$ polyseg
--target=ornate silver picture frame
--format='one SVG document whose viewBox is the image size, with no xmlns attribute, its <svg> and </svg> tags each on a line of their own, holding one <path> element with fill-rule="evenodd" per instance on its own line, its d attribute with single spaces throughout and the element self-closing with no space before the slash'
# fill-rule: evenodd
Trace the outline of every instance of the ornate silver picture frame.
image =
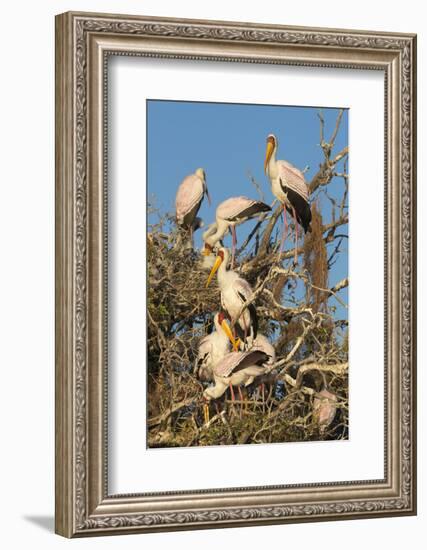
<svg viewBox="0 0 427 550">
<path fill-rule="evenodd" d="M 416 126 L 416 36 L 408 34 L 325 29 L 69 12 L 56 17 L 56 468 L 56 533 L 68 537 L 210 528 L 407 515 L 416 514 Z M 107 61 L 110 56 L 199 60 L 204 63 L 219 61 L 250 64 L 254 71 L 259 64 L 381 71 L 384 75 L 385 257 L 385 374 L 384 479 L 187 491 L 116 495 L 108 492 L 108 441 L 106 273 L 108 259 L 106 243 L 107 113 Z"/>
</svg>

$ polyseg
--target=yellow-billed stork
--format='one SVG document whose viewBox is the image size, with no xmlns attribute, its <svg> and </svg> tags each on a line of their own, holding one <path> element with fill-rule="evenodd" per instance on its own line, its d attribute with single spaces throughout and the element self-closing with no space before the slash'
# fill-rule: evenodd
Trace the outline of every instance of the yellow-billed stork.
<svg viewBox="0 0 427 550">
<path fill-rule="evenodd" d="M 230 230 L 232 237 L 232 266 L 234 266 L 234 260 L 237 240 L 235 227 L 248 220 L 254 218 L 263 213 L 271 210 L 270 206 L 260 201 L 248 198 L 244 196 L 232 197 L 219 204 L 216 210 L 216 220 L 203 235 L 204 247 L 203 254 L 207 255 L 211 254 L 215 246 L 225 235 Z"/>
<path fill-rule="evenodd" d="M 203 168 L 198 168 L 194 173 L 185 177 L 179 186 L 176 195 L 175 203 L 176 209 L 176 218 L 177 224 L 185 229 L 190 230 L 191 240 L 193 232 L 198 221 L 197 215 L 204 197 L 206 195 L 210 205 L 211 201 L 206 182 L 206 175 Z"/>
<path fill-rule="evenodd" d="M 197 377 L 203 381 L 208 381 L 213 379 L 213 365 L 219 362 L 226 354 L 230 352 L 231 346 L 237 352 L 240 342 L 235 339 L 228 323 L 227 315 L 224 311 L 220 311 L 215 314 L 213 319 L 215 330 L 201 339 L 199 343 L 198 354 L 195 365 L 194 371 Z"/>
<path fill-rule="evenodd" d="M 273 195 L 283 204 L 283 218 L 284 224 L 280 249 L 282 251 L 286 236 L 288 227 L 286 214 L 286 210 L 293 216 L 295 224 L 295 251 L 294 260 L 297 264 L 298 224 L 303 228 L 305 233 L 311 230 L 310 225 L 312 216 L 310 206 L 308 201 L 309 193 L 309 189 L 302 172 L 287 161 L 281 160 L 276 160 L 276 154 L 278 146 L 278 142 L 275 135 L 269 134 L 267 138 L 266 157 L 265 155 L 264 169 L 270 180 Z"/>
<path fill-rule="evenodd" d="M 210 334 L 202 338 L 199 344 L 198 355 L 195 363 L 194 372 L 199 379 L 203 381 L 210 381 L 214 380 L 214 366 L 218 363 L 230 352 L 231 348 L 237 352 L 240 344 L 239 339 L 235 340 L 228 322 L 228 315 L 223 311 L 219 311 L 214 316 L 214 322 L 215 330 Z M 205 401 L 203 409 L 205 424 L 209 419 L 209 406 Z"/>
<path fill-rule="evenodd" d="M 253 291 L 249 283 L 234 271 L 227 268 L 230 255 L 228 248 L 220 247 L 217 253 L 217 256 L 206 283 L 206 288 L 208 287 L 214 276 L 218 271 L 218 282 L 221 293 L 221 303 L 222 307 L 228 314 L 233 324 L 237 322 L 244 334 L 244 340 L 248 345 L 252 345 L 253 340 L 256 338 L 258 330 L 258 321 L 255 305 L 251 304 L 240 314 L 243 304 L 251 299 Z"/>
</svg>

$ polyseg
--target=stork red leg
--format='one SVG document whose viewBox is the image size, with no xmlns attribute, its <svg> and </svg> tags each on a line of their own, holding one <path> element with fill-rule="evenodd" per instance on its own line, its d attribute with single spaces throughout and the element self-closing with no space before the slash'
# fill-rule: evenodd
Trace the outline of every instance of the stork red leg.
<svg viewBox="0 0 427 550">
<path fill-rule="evenodd" d="M 262 408 L 264 414 L 265 412 L 265 408 L 266 404 L 265 399 L 265 385 L 263 381 L 261 384 L 261 390 L 262 404 Z"/>
<path fill-rule="evenodd" d="M 242 390 L 239 384 L 238 388 L 239 396 L 241 402 L 240 411 L 240 418 L 242 418 L 242 411 L 244 398 L 243 397 Z"/>
<path fill-rule="evenodd" d="M 232 410 L 234 416 L 235 411 L 234 406 L 235 396 L 232 384 L 231 385 L 231 381 L 229 385 L 230 389 L 232 404 Z"/>
<path fill-rule="evenodd" d="M 288 224 L 287 219 L 286 208 L 287 207 L 283 206 L 283 229 L 281 243 L 280 248 L 279 255 L 283 252 L 284 244 L 285 243 L 288 231 Z"/>
<path fill-rule="evenodd" d="M 231 269 L 235 268 L 234 267 L 235 253 L 237 243 L 236 230 L 234 225 L 231 225 L 232 241 L 232 252 L 231 265 Z"/>
<path fill-rule="evenodd" d="M 229 388 L 230 386 L 231 399 L 234 403 L 235 399 L 235 396 L 233 387 L 230 381 Z"/>
</svg>

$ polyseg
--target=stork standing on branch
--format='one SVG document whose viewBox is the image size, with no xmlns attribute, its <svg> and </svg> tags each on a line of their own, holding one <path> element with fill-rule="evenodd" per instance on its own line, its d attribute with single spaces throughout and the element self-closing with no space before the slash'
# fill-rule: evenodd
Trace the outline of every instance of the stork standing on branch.
<svg viewBox="0 0 427 550">
<path fill-rule="evenodd" d="M 235 352 L 237 351 L 240 343 L 239 340 L 235 340 L 227 320 L 227 316 L 224 311 L 220 311 L 214 314 L 214 322 L 215 330 L 200 340 L 198 351 L 198 355 L 195 364 L 194 371 L 196 375 L 200 380 L 205 381 L 213 380 L 213 366 L 221 360 L 231 349 L 231 344 Z"/>
<path fill-rule="evenodd" d="M 194 173 L 185 177 L 178 188 L 175 201 L 176 211 L 176 220 L 178 225 L 185 229 L 190 231 L 190 237 L 192 242 L 193 233 L 194 229 L 202 225 L 201 220 L 196 217 L 204 197 L 206 195 L 210 206 L 211 201 L 206 182 L 206 175 L 203 168 L 198 168 Z"/>
<path fill-rule="evenodd" d="M 230 351 L 232 345 L 234 351 L 238 350 L 240 344 L 239 340 L 235 340 L 227 320 L 225 312 L 221 311 L 214 314 L 214 319 L 215 331 L 201 339 L 198 350 L 198 355 L 195 364 L 194 371 L 197 377 L 203 381 L 210 381 L 214 380 L 214 371 L 215 365 L 219 363 Z M 203 408 L 205 423 L 209 422 L 209 405 L 205 402 Z"/>
<path fill-rule="evenodd" d="M 258 327 L 258 320 L 255 306 L 251 304 L 241 312 L 243 305 L 251 299 L 253 292 L 249 283 L 238 275 L 235 271 L 227 268 L 230 255 L 228 249 L 221 247 L 218 251 L 217 256 L 206 283 L 206 287 L 208 287 L 216 272 L 218 272 L 218 282 L 221 293 L 221 303 L 222 307 L 228 314 L 233 324 L 237 323 L 243 332 L 245 343 L 250 346 L 257 335 Z"/>
<path fill-rule="evenodd" d="M 260 349 L 253 348 L 250 350 L 226 354 L 217 364 L 213 366 L 213 371 L 215 386 L 211 386 L 205 389 L 203 396 L 208 401 L 221 397 L 230 386 L 232 400 L 235 401 L 233 386 L 237 386 L 241 402 L 243 398 L 241 387 L 242 383 L 245 387 L 252 383 L 256 377 L 265 373 L 269 357 L 265 352 Z M 205 422 L 209 420 L 208 414 L 205 413 Z"/>
<path fill-rule="evenodd" d="M 283 218 L 284 224 L 280 248 L 280 252 L 282 252 L 288 229 L 288 225 L 286 211 L 293 217 L 295 225 L 295 247 L 294 262 L 297 263 L 298 228 L 298 224 L 303 228 L 305 233 L 310 230 L 311 214 L 310 206 L 308 201 L 309 193 L 309 189 L 302 172 L 287 161 L 281 160 L 276 160 L 276 154 L 278 146 L 277 138 L 273 134 L 269 134 L 267 138 L 267 145 L 264 165 L 264 169 L 270 180 L 273 195 L 278 199 L 283 206 Z"/>
<path fill-rule="evenodd" d="M 270 211 L 271 207 L 263 202 L 242 196 L 232 197 L 219 204 L 216 210 L 216 221 L 210 225 L 207 231 L 203 234 L 204 246 L 203 255 L 211 255 L 215 245 L 225 236 L 225 234 L 230 230 L 232 237 L 232 267 L 234 267 L 235 252 L 237 243 L 236 231 L 235 227 L 248 220 L 254 218 L 263 213 Z"/>
</svg>

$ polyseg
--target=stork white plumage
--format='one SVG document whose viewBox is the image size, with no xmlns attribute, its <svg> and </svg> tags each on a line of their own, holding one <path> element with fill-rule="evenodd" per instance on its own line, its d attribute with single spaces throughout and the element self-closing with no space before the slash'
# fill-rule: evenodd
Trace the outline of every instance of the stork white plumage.
<svg viewBox="0 0 427 550">
<path fill-rule="evenodd" d="M 268 355 L 260 349 L 252 348 L 253 349 L 241 352 L 227 353 L 213 368 L 213 372 L 215 385 L 205 389 L 204 396 L 208 401 L 221 397 L 229 387 L 237 386 L 241 395 L 241 385 L 247 386 L 251 384 L 257 376 L 261 375 L 266 371 L 268 359 Z M 234 401 L 234 394 L 232 391 L 232 398 Z"/>
<path fill-rule="evenodd" d="M 297 264 L 298 224 L 304 229 L 304 232 L 310 231 L 311 215 L 310 206 L 308 200 L 309 194 L 309 190 L 302 172 L 287 161 L 281 160 L 276 160 L 276 154 L 278 146 L 278 142 L 275 135 L 269 134 L 267 138 L 267 144 L 265 161 L 264 166 L 265 172 L 269 178 L 273 195 L 283 204 L 283 218 L 284 224 L 281 242 L 280 251 L 282 251 L 286 237 L 288 226 L 286 214 L 287 210 L 293 216 L 295 224 L 295 237 L 294 260 Z"/>
<path fill-rule="evenodd" d="M 222 307 L 228 314 L 233 324 L 237 322 L 243 333 L 243 338 L 248 347 L 252 344 L 257 335 L 258 321 L 255 306 L 251 303 L 241 314 L 241 309 L 245 303 L 251 299 L 253 291 L 249 283 L 234 271 L 227 268 L 230 254 L 228 249 L 221 247 L 218 251 L 215 263 L 209 275 L 206 285 L 208 287 L 214 276 L 218 271 L 218 282 L 221 293 L 221 303 Z"/>
<path fill-rule="evenodd" d="M 221 360 L 225 355 L 231 351 L 231 347 L 237 351 L 239 344 L 238 340 L 235 340 L 227 320 L 226 315 L 222 310 L 215 314 L 213 319 L 215 330 L 201 339 L 198 350 L 198 354 L 195 365 L 194 371 L 198 378 L 205 382 L 213 379 L 213 366 Z"/>
<path fill-rule="evenodd" d="M 190 231 L 191 240 L 192 234 L 198 220 L 197 215 L 204 197 L 206 195 L 210 205 L 211 202 L 206 182 L 206 175 L 203 168 L 198 168 L 194 173 L 185 177 L 178 188 L 175 201 L 176 211 L 176 216 L 177 224 Z"/>
<path fill-rule="evenodd" d="M 214 368 L 230 351 L 232 346 L 234 351 L 237 351 L 240 343 L 234 339 L 224 311 L 220 311 L 214 315 L 214 319 L 215 330 L 210 334 L 204 337 L 199 343 L 198 354 L 194 369 L 196 376 L 203 381 L 210 381 L 214 380 Z M 209 418 L 209 406 L 205 403 L 203 408 L 205 423 L 207 423 Z"/>
<path fill-rule="evenodd" d="M 207 255 L 211 254 L 215 245 L 230 231 L 232 236 L 232 268 L 234 265 L 235 252 L 237 240 L 235 227 L 248 220 L 254 218 L 263 213 L 271 210 L 270 206 L 260 201 L 248 198 L 244 196 L 232 197 L 219 204 L 216 210 L 216 220 L 203 235 L 203 240 L 205 244 L 203 254 Z"/>
</svg>

